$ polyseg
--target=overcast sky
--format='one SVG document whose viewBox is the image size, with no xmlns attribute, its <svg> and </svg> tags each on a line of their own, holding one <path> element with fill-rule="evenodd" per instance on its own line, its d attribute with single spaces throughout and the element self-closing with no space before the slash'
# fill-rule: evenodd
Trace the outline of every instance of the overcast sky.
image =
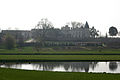
<svg viewBox="0 0 120 80">
<path fill-rule="evenodd" d="M 7 29 L 11 27 L 11 29 L 16 29 L 14 28 L 23 29 L 29 29 L 34 28 L 37 23 L 42 19 L 40 18 L 46 18 L 53 23 L 54 27 L 59 28 L 67 23 L 67 22 L 76 21 L 84 23 L 85 23 L 87 20 L 91 28 L 93 26 L 97 29 L 103 33 L 104 32 L 108 32 L 109 28 L 109 27 L 114 26 L 118 28 L 119 31 L 120 29 L 120 0 L 0 0 L 0 28 L 3 29 Z"/>
</svg>

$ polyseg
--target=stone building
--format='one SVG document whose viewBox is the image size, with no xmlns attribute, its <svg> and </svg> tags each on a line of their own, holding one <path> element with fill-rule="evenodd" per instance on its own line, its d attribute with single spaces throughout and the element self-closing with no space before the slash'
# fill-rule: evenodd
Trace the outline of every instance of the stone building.
<svg viewBox="0 0 120 80">
<path fill-rule="evenodd" d="M 25 40 L 30 39 L 32 35 L 31 32 L 32 31 L 26 30 L 2 30 L 1 34 L 4 35 L 10 34 L 11 35 L 17 40 L 15 41 L 19 41 L 21 39 Z"/>
<path fill-rule="evenodd" d="M 68 38 L 72 38 L 81 39 L 90 38 L 90 29 L 85 27 L 80 26 L 82 27 L 71 28 L 66 25 L 66 26 L 61 28 L 61 32 L 63 33 L 63 37 Z"/>
<path fill-rule="evenodd" d="M 86 39 L 90 38 L 90 31 L 89 27 L 82 26 L 78 27 L 72 28 L 67 25 L 63 27 L 61 27 L 61 29 L 52 28 L 44 30 L 42 29 L 32 29 L 31 31 L 33 39 L 34 38 L 40 38 L 44 37 L 44 39 L 49 40 L 54 40 L 52 41 L 56 40 L 60 40 L 58 41 L 63 40 L 70 40 L 68 41 L 72 40 L 70 41 L 75 40 L 79 40 Z"/>
<path fill-rule="evenodd" d="M 73 29 L 69 32 L 71 32 L 71 36 L 74 38 L 81 38 L 79 39 L 89 38 L 90 37 L 90 33 L 88 28 L 76 28 L 78 29 Z"/>
<path fill-rule="evenodd" d="M 21 39 L 26 40 L 27 40 L 31 38 L 36 39 L 42 38 L 41 39 L 41 40 L 44 39 L 42 40 L 55 41 L 62 41 L 60 40 L 65 41 L 80 40 L 84 40 L 90 38 L 90 29 L 88 24 L 87 21 L 85 25 L 73 26 L 75 27 L 70 27 L 67 25 L 63 27 L 61 27 L 61 29 L 56 28 L 52 27 L 45 29 L 39 28 L 35 29 L 37 28 L 30 30 L 32 31 L 28 30 L 2 30 L 1 34 L 4 35 L 9 34 L 13 36 L 16 40 L 16 41 L 23 40 Z"/>
<path fill-rule="evenodd" d="M 64 38 L 71 38 L 72 37 L 71 32 L 71 30 L 69 26 L 67 24 L 65 27 L 61 27 L 61 31 L 63 39 Z"/>
<path fill-rule="evenodd" d="M 2 34 L 0 32 L 0 45 L 2 42 Z"/>
<path fill-rule="evenodd" d="M 44 38 L 46 40 L 56 40 L 60 38 L 62 34 L 61 33 L 60 29 L 55 28 L 52 28 L 44 30 L 42 29 L 33 29 L 31 30 L 32 38 L 36 39 L 40 38 Z"/>
</svg>

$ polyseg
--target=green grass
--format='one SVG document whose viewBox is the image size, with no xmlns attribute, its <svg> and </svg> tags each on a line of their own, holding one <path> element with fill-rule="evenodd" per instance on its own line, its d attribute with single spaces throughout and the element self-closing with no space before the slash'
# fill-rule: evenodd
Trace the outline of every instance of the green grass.
<svg viewBox="0 0 120 80">
<path fill-rule="evenodd" d="M 120 60 L 120 55 L 4 55 L 0 55 L 0 60 Z M 85 53 L 89 54 L 87 53 L 96 54 L 102 53 L 107 54 L 118 54 L 118 53 L 120 54 L 120 49 L 109 49 L 107 48 L 103 49 L 105 48 L 100 49 L 102 48 L 89 47 L 85 48 L 87 47 L 83 47 L 80 49 L 62 49 L 46 48 L 42 48 L 40 51 L 40 52 L 35 51 L 33 47 L 26 47 L 22 49 L 17 49 L 17 48 L 13 50 L 0 49 L 0 53 L 21 53 L 19 54 L 29 53 L 33 54 L 34 53 L 42 53 L 46 54 L 44 53 L 50 54 L 48 53 L 59 54 L 57 53 L 62 54 L 80 54 L 82 53 L 87 54 Z M 101 50 L 103 51 L 98 51 Z"/>
<path fill-rule="evenodd" d="M 41 71 L 34 71 L 24 70 L 10 69 L 0 68 L 0 80 L 120 80 L 120 74 L 114 74 L 98 73 L 90 73 L 74 72 L 57 72 Z"/>
<path fill-rule="evenodd" d="M 35 53 L 51 53 L 58 54 L 56 53 L 67 54 L 74 54 L 74 53 L 78 54 L 85 53 L 83 54 L 89 53 L 96 54 L 97 52 L 97 54 L 101 53 L 108 54 L 114 54 L 112 53 L 117 54 L 119 53 L 120 55 L 120 49 L 114 49 L 102 48 L 88 47 L 80 47 L 80 49 L 69 49 L 59 48 L 61 49 L 57 48 L 57 49 L 53 47 L 46 48 L 42 48 L 39 52 L 36 51 L 34 47 L 23 47 L 25 48 L 21 49 L 16 48 L 12 50 L 0 49 L 0 53 L 22 53 L 20 54 L 27 53 L 32 53 L 30 54 Z"/>
<path fill-rule="evenodd" d="M 120 60 L 120 55 L 0 55 L 0 60 Z"/>
</svg>

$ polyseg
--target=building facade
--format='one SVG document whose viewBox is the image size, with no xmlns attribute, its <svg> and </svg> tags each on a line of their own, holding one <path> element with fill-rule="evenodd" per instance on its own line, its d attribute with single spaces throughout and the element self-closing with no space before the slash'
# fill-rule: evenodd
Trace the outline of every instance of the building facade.
<svg viewBox="0 0 120 80">
<path fill-rule="evenodd" d="M 31 31 L 33 39 L 34 38 L 39 38 L 39 37 L 43 38 L 43 37 L 47 40 L 70 40 L 68 41 L 73 40 L 81 40 L 90 38 L 90 29 L 85 27 L 78 27 L 72 28 L 67 25 L 63 27 L 61 27 L 61 29 L 52 28 L 44 30 L 42 29 L 32 29 Z"/>
<path fill-rule="evenodd" d="M 21 39 L 25 40 L 30 39 L 32 35 L 31 32 L 32 31 L 26 30 L 2 30 L 1 34 L 3 35 L 7 35 L 8 34 L 13 36 L 16 40 L 17 41 L 21 40 Z"/>
<path fill-rule="evenodd" d="M 71 28 L 67 26 L 61 28 L 61 32 L 62 32 L 64 37 L 69 38 L 74 38 L 79 39 L 77 38 L 81 39 L 90 38 L 90 32 L 89 28 L 81 27 Z"/>
<path fill-rule="evenodd" d="M 60 28 L 62 29 L 56 28 L 43 29 L 39 29 L 25 30 L 2 30 L 1 34 L 4 35 L 9 34 L 13 36 L 16 40 L 17 41 L 22 40 L 20 39 L 27 40 L 31 38 L 36 39 L 40 38 L 43 39 L 44 37 L 44 40 L 49 40 L 47 41 L 51 40 L 55 41 L 56 40 L 60 40 L 58 41 L 63 40 L 70 40 L 68 41 L 77 40 L 82 40 L 90 38 L 90 31 L 89 27 L 82 26 L 76 27 L 72 28 L 74 27 L 70 27 L 67 25 L 63 27 Z"/>
</svg>

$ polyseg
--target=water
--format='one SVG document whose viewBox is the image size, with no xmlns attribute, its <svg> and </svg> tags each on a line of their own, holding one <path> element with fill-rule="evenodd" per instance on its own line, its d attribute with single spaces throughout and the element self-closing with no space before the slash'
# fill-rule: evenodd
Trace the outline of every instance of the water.
<svg viewBox="0 0 120 80">
<path fill-rule="evenodd" d="M 71 72 L 91 72 L 104 73 L 102 72 L 111 73 L 120 73 L 120 62 L 114 61 L 112 62 L 47 62 L 31 63 L 4 63 L 6 64 L 0 63 L 0 67 L 11 68 L 19 69 L 32 70 L 48 71 L 56 71 Z"/>
</svg>

